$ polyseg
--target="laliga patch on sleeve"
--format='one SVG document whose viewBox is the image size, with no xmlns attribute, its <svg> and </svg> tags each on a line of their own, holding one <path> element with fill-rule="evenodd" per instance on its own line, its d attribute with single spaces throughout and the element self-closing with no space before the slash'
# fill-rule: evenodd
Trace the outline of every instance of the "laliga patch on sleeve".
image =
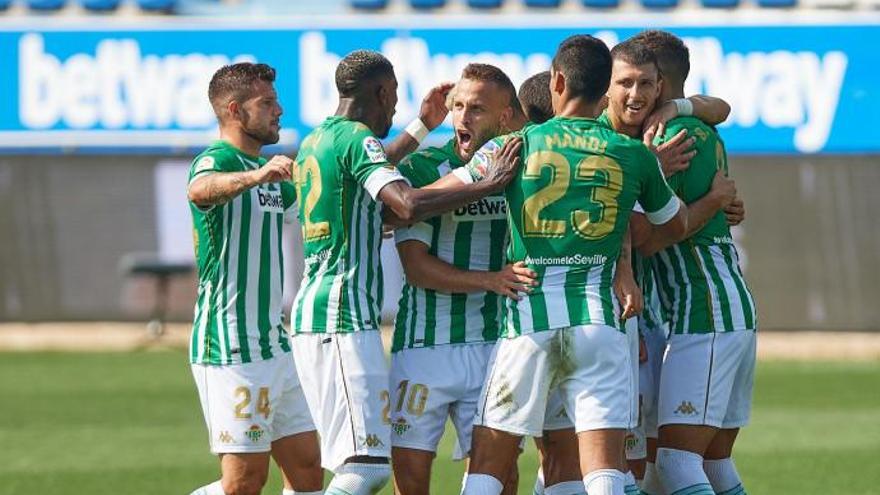
<svg viewBox="0 0 880 495">
<path fill-rule="evenodd" d="M 369 136 L 364 139 L 363 144 L 364 149 L 371 162 L 374 163 L 387 162 L 387 158 L 383 147 L 380 141 L 376 138 L 372 136 Z"/>
<path fill-rule="evenodd" d="M 194 171 L 194 175 L 206 171 L 214 169 L 215 161 L 213 157 L 209 156 L 205 156 L 198 161 L 195 167 Z"/>
</svg>

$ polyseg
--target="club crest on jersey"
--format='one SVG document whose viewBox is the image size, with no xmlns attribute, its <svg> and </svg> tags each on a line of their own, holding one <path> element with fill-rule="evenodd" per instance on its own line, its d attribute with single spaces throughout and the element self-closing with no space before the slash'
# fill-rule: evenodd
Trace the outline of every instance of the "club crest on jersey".
<svg viewBox="0 0 880 495">
<path fill-rule="evenodd" d="M 383 147 L 380 141 L 376 138 L 372 136 L 369 136 L 364 139 L 363 144 L 364 149 L 371 162 L 378 163 L 387 161 L 386 155 Z"/>
<path fill-rule="evenodd" d="M 202 172 L 214 169 L 215 161 L 213 157 L 209 156 L 205 156 L 198 161 L 194 169 L 193 175 L 196 175 Z"/>
</svg>

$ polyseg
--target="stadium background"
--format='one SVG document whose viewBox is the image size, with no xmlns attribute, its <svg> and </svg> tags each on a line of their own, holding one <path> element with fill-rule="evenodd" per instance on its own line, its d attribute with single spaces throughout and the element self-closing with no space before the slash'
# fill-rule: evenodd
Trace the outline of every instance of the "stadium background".
<svg viewBox="0 0 880 495">
<path fill-rule="evenodd" d="M 113 334 L 143 332 L 141 324 L 94 324 L 148 320 L 160 293 L 155 276 L 131 274 L 131 261 L 192 262 L 191 225 L 185 198 L 185 174 L 190 158 L 217 134 L 205 96 L 208 79 L 219 65 L 239 60 L 259 60 L 278 68 L 277 88 L 284 109 L 282 143 L 265 151 L 294 153 L 299 140 L 336 107 L 332 73 L 339 58 L 356 47 L 381 50 L 394 62 L 400 84 L 397 131 L 416 114 L 419 100 L 434 83 L 455 79 L 466 62 L 483 61 L 501 66 L 516 83 L 547 66 L 557 43 L 571 33 L 591 33 L 612 44 L 647 27 L 667 28 L 683 37 L 691 48 L 692 68 L 687 90 L 724 97 L 734 110 L 721 131 L 730 153 L 731 170 L 747 208 L 747 221 L 734 231 L 758 305 L 761 330 L 786 331 L 772 335 L 781 349 L 808 330 L 833 332 L 812 337 L 820 346 L 840 343 L 845 331 L 859 331 L 856 344 L 833 355 L 835 362 L 789 364 L 761 361 L 754 432 L 745 434 L 746 469 L 745 478 L 764 493 L 820 493 L 810 477 L 836 476 L 850 483 L 846 489 L 821 493 L 876 493 L 880 475 L 836 470 L 827 455 L 880 455 L 878 351 L 857 353 L 868 341 L 876 350 L 880 315 L 880 221 L 875 214 L 880 204 L 880 127 L 875 122 L 880 114 L 880 15 L 874 0 L 487 0 L 0 0 L 0 324 L 0 349 L 13 340 L 53 328 L 50 339 L 106 350 Z M 99 479 L 134 488 L 132 493 L 182 493 L 213 477 L 214 462 L 206 453 L 196 398 L 179 345 L 158 354 L 0 354 L 0 395 L 5 396 L 0 433 L 11 442 L 39 446 L 0 453 L 0 493 L 40 493 L 52 486 L 60 493 L 101 493 Z M 195 296 L 193 274 L 170 278 L 167 315 L 184 334 Z M 134 456 L 119 469 L 97 469 L 157 432 L 161 421 L 171 442 L 156 451 L 178 461 L 153 464 Z M 287 229 L 286 295 L 291 300 L 301 271 L 297 225 Z M 386 319 L 395 312 L 401 273 L 390 242 L 386 247 Z M 794 485 L 765 466 L 779 464 L 805 479 Z M 851 428 L 831 439 L 809 437 L 845 421 Z M 159 481 L 137 470 L 157 468 L 171 474 Z M 440 467 L 438 476 L 449 488 L 455 468 Z M 450 136 L 448 123 L 429 138 L 437 144 Z M 45 431 L 53 432 L 53 442 L 40 439 Z M 128 419 L 107 419 L 110 410 Z M 523 487 L 533 479 L 525 468 Z"/>
</svg>

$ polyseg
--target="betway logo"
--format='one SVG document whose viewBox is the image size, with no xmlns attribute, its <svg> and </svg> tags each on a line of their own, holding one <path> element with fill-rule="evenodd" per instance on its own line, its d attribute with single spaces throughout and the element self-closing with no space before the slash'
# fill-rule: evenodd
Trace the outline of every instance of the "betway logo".
<svg viewBox="0 0 880 495">
<path fill-rule="evenodd" d="M 239 55 L 232 59 L 225 55 L 196 53 L 142 56 L 138 41 L 131 39 L 106 39 L 98 43 L 94 53 L 77 53 L 64 60 L 45 50 L 44 37 L 31 32 L 22 36 L 19 42 L 19 117 L 26 127 L 37 129 L 49 128 L 59 124 L 76 129 L 100 127 L 110 129 L 131 128 L 205 128 L 214 124 L 215 117 L 206 97 L 208 82 L 217 68 L 230 63 L 255 60 L 251 55 Z"/>
<path fill-rule="evenodd" d="M 728 123 L 748 128 L 760 122 L 770 128 L 795 128 L 794 147 L 801 152 L 813 152 L 821 150 L 827 142 L 833 123 L 848 62 L 846 54 L 840 51 L 832 51 L 822 54 L 807 51 L 795 52 L 781 50 L 772 52 L 725 53 L 718 39 L 710 37 L 684 39 L 691 52 L 691 69 L 686 88 L 686 94 L 704 93 L 724 98 L 733 107 Z"/>
<path fill-rule="evenodd" d="M 531 75 L 549 68 L 552 54 L 542 53 L 523 54 L 519 53 L 431 53 L 425 39 L 413 37 L 402 38 L 392 37 L 382 43 L 381 52 L 393 63 L 399 86 L 399 100 L 395 118 L 397 122 L 407 122 L 416 117 L 422 99 L 432 87 L 443 81 L 456 81 L 460 77 L 461 71 L 469 62 L 480 62 L 495 65 L 502 69 L 516 85 Z M 335 109 L 338 102 L 335 87 L 335 69 L 341 59 L 340 54 L 327 51 L 325 34 L 318 32 L 307 32 L 300 37 L 300 65 L 299 76 L 301 81 L 300 104 L 303 122 L 308 126 L 317 126 Z"/>
<path fill-rule="evenodd" d="M 507 207 L 506 200 L 502 197 L 487 197 L 463 207 L 456 209 L 453 213 L 453 220 L 457 222 L 467 222 L 506 219 L 507 211 Z"/>
<path fill-rule="evenodd" d="M 257 189 L 257 194 L 260 208 L 266 211 L 278 213 L 282 213 L 284 208 L 282 195 L 279 192 L 265 191 Z"/>
<path fill-rule="evenodd" d="M 761 125 L 772 128 L 791 128 L 795 130 L 794 146 L 798 151 L 811 152 L 821 150 L 827 142 L 833 123 L 848 62 L 846 54 L 840 51 L 821 52 L 779 50 L 771 52 L 725 52 L 720 41 L 714 37 L 684 38 L 691 52 L 691 70 L 686 89 L 687 94 L 703 93 L 722 97 L 730 103 L 733 109 L 728 123 L 747 128 Z M 391 37 L 382 44 L 381 51 L 394 63 L 399 85 L 398 122 L 407 122 L 415 116 L 421 99 L 433 85 L 442 80 L 457 80 L 464 65 L 474 61 L 490 63 L 501 67 L 516 84 L 533 74 L 549 67 L 552 53 L 431 53 L 425 39 L 411 37 L 403 38 Z M 301 83 L 300 102 L 304 124 L 316 127 L 336 106 L 334 71 L 341 55 L 327 51 L 325 35 L 319 32 L 307 32 L 300 38 L 300 73 Z M 609 29 L 594 33 L 611 47 L 618 42 L 618 35 Z"/>
</svg>

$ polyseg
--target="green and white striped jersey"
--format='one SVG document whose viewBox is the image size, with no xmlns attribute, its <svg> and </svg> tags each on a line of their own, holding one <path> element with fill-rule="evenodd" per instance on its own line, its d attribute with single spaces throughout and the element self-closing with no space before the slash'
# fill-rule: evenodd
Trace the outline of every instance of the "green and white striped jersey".
<svg viewBox="0 0 880 495">
<path fill-rule="evenodd" d="M 328 118 L 303 140 L 296 162 L 295 171 L 299 217 L 303 232 L 305 267 L 302 283 L 293 303 L 292 328 L 295 333 L 343 333 L 379 329 L 381 315 L 383 284 L 380 250 L 382 238 L 381 206 L 376 198 L 382 188 L 390 182 L 406 179 L 387 160 L 382 144 L 364 124 L 337 115 Z"/>
<path fill-rule="evenodd" d="M 754 301 L 739 265 L 739 257 L 723 212 L 719 211 L 702 229 L 689 239 L 663 250 L 652 257 L 662 303 L 670 319 L 671 333 L 679 334 L 755 330 L 757 325 Z M 669 184 L 680 198 L 688 204 L 707 194 L 717 169 L 728 170 L 727 158 L 724 144 L 715 130 L 693 117 L 681 117 L 669 122 L 663 139 L 669 139 L 684 128 L 696 140 L 695 147 L 697 154 L 691 161 L 689 168 L 670 177 Z"/>
<path fill-rule="evenodd" d="M 262 185 L 249 189 L 225 204 L 202 209 L 190 203 L 194 226 L 193 234 L 199 278 L 199 284 L 190 349 L 190 362 L 198 364 L 223 365 L 250 362 L 267 359 L 290 350 L 287 334 L 282 325 L 282 223 L 286 213 L 292 213 L 295 196 L 293 186 L 288 183 Z M 223 141 L 216 141 L 192 162 L 188 180 L 212 173 L 241 172 L 258 168 L 267 162 L 264 158 L 248 155 Z"/>
<path fill-rule="evenodd" d="M 678 211 L 680 204 L 664 180 L 656 159 L 642 143 L 617 133 L 595 119 L 557 117 L 524 131 L 522 148 L 523 168 L 506 189 L 511 235 L 507 256 L 509 262 L 523 261 L 538 274 L 539 286 L 521 301 L 506 300 L 505 333 L 508 337 L 585 324 L 609 325 L 624 331 L 618 300 L 613 294 L 612 285 L 616 262 L 632 208 L 638 200 L 646 210 L 649 221 L 658 225 L 669 221 Z M 467 166 L 472 177 L 479 178 L 491 164 L 492 154 L 502 141 L 496 140 L 481 150 Z"/>
<path fill-rule="evenodd" d="M 651 257 L 643 257 L 634 249 L 632 253 L 634 276 L 637 284 L 640 288 L 643 294 L 644 306 L 643 310 L 639 318 L 645 321 L 646 328 L 661 329 L 666 320 L 655 277 Z"/>
<path fill-rule="evenodd" d="M 404 284 L 394 331 L 392 353 L 402 349 L 447 344 L 491 342 L 496 341 L 501 319 L 501 296 L 491 292 L 446 293 Z M 463 270 L 497 271 L 502 268 L 507 237 L 507 207 L 502 195 L 485 198 L 449 213 L 420 222 L 408 228 L 395 231 L 396 243 L 415 240 L 428 246 L 430 254 Z M 411 154 L 400 163 L 399 171 L 416 187 L 423 187 L 464 166 L 455 152 L 453 139 L 441 148 L 431 148 Z"/>
</svg>

